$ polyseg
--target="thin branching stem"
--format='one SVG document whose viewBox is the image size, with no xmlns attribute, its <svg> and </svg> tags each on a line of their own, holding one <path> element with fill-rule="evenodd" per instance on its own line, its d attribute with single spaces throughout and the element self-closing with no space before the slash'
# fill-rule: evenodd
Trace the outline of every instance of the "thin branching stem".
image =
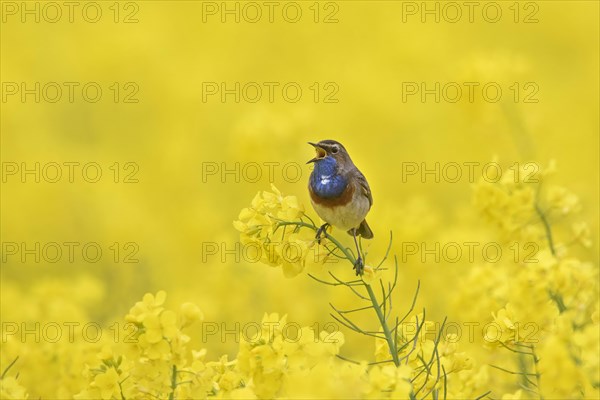
<svg viewBox="0 0 600 400">
<path fill-rule="evenodd" d="M 391 284 L 388 283 L 388 288 L 387 295 L 384 293 L 383 295 L 383 299 L 381 303 L 381 306 L 385 308 L 386 304 L 386 302 L 389 302 L 388 309 L 388 311 L 386 315 L 386 321 L 387 319 L 391 313 L 392 305 L 392 300 L 391 296 L 397 284 L 398 270 L 397 262 L 397 258 L 395 256 L 395 274 L 393 283 Z M 383 285 L 382 281 L 380 279 L 380 284 Z M 384 292 L 384 291 L 382 286 L 382 292 Z"/>
<path fill-rule="evenodd" d="M 534 376 L 537 374 L 533 373 L 529 373 L 517 371 L 513 371 L 491 364 L 489 364 L 490 366 L 491 367 L 502 371 L 506 373 L 514 375 L 530 376 Z"/>
<path fill-rule="evenodd" d="M 352 286 L 359 286 L 354 284 L 349 284 L 340 280 L 340 279 L 336 277 L 333 273 L 329 272 L 330 277 L 331 276 L 337 281 L 343 285 L 347 287 L 354 292 L 356 296 L 363 300 L 368 300 L 370 299 L 360 293 Z"/>
<path fill-rule="evenodd" d="M 379 339 L 383 339 L 383 336 L 379 335 L 376 333 L 365 331 L 360 328 L 353 323 L 348 323 L 338 317 L 334 314 L 330 312 L 330 316 L 335 319 L 335 320 L 349 329 L 361 334 L 368 336 L 374 337 Z"/>
<path fill-rule="evenodd" d="M 539 200 L 541 188 L 541 182 L 538 186 L 536 194 L 535 205 L 534 203 L 535 210 L 539 217 L 544 227 L 546 238 L 548 242 L 549 248 L 553 256 L 556 256 L 556 254 L 552 232 L 550 224 L 546 214 L 541 208 L 539 204 Z"/>
<path fill-rule="evenodd" d="M 382 279 L 379 279 L 380 288 L 381 290 L 381 294 L 383 299 L 379 306 L 383 308 L 383 313 L 386 320 L 387 320 L 388 313 L 387 308 L 387 297 L 384 285 Z"/>
<path fill-rule="evenodd" d="M 422 328 L 424 324 L 419 324 L 419 320 L 418 316 L 415 316 L 417 329 L 415 334 L 411 342 L 407 342 L 403 347 L 397 351 L 399 352 L 401 351 L 406 347 L 412 342 L 413 346 L 411 350 L 405 355 L 404 359 L 406 359 L 406 363 L 407 365 L 411 354 L 413 353 L 417 346 L 417 342 L 419 339 L 419 335 Z M 425 321 L 425 309 L 423 309 L 423 321 Z M 396 328 L 398 327 L 397 325 Z"/>
<path fill-rule="evenodd" d="M 553 256 L 557 255 L 556 254 L 552 233 L 551 229 L 550 224 L 546 216 L 546 215 L 537 203 L 535 205 L 535 209 L 541 220 L 545 230 L 546 237 L 548 241 L 549 248 Z"/>
<path fill-rule="evenodd" d="M 373 307 L 370 305 L 366 306 L 353 309 L 345 310 L 336 310 L 341 314 L 345 314 L 357 312 L 362 311 L 369 309 L 370 309 Z"/>
<path fill-rule="evenodd" d="M 535 346 L 532 344 L 530 348 L 531 349 L 532 357 L 534 363 L 534 367 L 536 380 L 536 385 L 535 385 L 538 390 L 538 395 L 540 400 L 543 400 L 543 397 L 541 393 L 540 386 L 541 375 L 538 368 L 539 360 L 535 351 Z"/>
<path fill-rule="evenodd" d="M 389 328 L 387 324 L 385 316 L 379 306 L 379 303 L 375 295 L 373 290 L 369 284 L 365 282 L 365 287 L 369 295 L 378 318 L 387 342 L 388 346 L 390 352 L 395 365 L 399 367 L 400 363 L 398 356 L 397 350 L 394 345 L 395 342 L 393 338 Z"/>
<path fill-rule="evenodd" d="M 504 343 L 500 341 L 498 343 L 503 347 L 512 352 L 521 354 L 535 356 L 535 354 L 531 352 L 523 351 L 514 349 L 510 347 Z"/>
<path fill-rule="evenodd" d="M 176 365 L 172 365 L 171 385 L 171 392 L 169 395 L 169 400 L 174 400 L 175 396 L 175 391 L 177 387 L 177 369 Z"/>
<path fill-rule="evenodd" d="M 444 383 L 443 390 L 444 388 L 443 396 L 444 394 L 443 399 L 446 400 L 447 396 L 447 374 L 444 366 L 442 364 L 442 369 L 444 377 Z"/>
<path fill-rule="evenodd" d="M 336 282 L 330 282 L 320 279 L 309 273 L 308 276 L 318 282 L 324 284 L 332 286 L 338 286 L 342 285 L 342 283 Z"/>
<path fill-rule="evenodd" d="M 421 280 L 417 281 L 417 287 L 415 293 L 415 294 L 413 297 L 413 301 L 409 309 L 402 319 L 400 319 L 400 323 L 403 323 L 406 319 L 413 311 L 415 307 L 416 303 L 416 302 L 420 288 L 420 281 Z"/>
<path fill-rule="evenodd" d="M 7 373 L 11 367 L 15 364 L 19 357 L 20 356 L 16 356 L 16 357 L 5 369 L 0 377 L 0 379 L 4 379 Z"/>
<path fill-rule="evenodd" d="M 360 365 L 360 362 L 346 357 L 339 354 L 337 354 L 336 357 L 342 360 L 355 364 Z"/>
<path fill-rule="evenodd" d="M 393 361 L 396 366 L 400 365 L 397 346 L 397 341 L 387 323 L 388 312 L 387 303 L 391 296 L 391 293 L 396 286 L 397 282 L 397 258 L 394 263 L 396 268 L 394 282 L 390 287 L 387 295 L 382 288 L 383 298 L 381 302 L 375 294 L 370 284 L 361 279 L 361 282 L 368 294 L 368 298 L 359 293 L 353 286 L 357 286 L 358 282 L 345 282 L 336 277 L 333 273 L 329 272 L 329 274 L 337 283 L 323 281 L 313 276 L 310 277 L 322 283 L 334 286 L 343 285 L 349 288 L 360 298 L 366 300 L 370 300 L 382 330 L 383 337 L 386 341 Z M 366 335 L 382 338 L 380 333 L 376 334 L 363 330 L 351 321 L 332 305 L 337 314 L 331 314 L 332 317 L 348 328 Z M 325 230 L 322 235 L 330 241 L 345 255 L 347 260 L 353 265 L 355 265 L 356 259 L 352 251 L 341 244 L 337 239 L 332 236 Z M 278 221 L 278 226 L 293 225 L 301 227 L 306 227 L 317 232 L 318 228 L 311 219 L 307 217 L 311 222 L 311 224 L 307 223 L 302 220 L 298 222 L 284 221 Z M 384 258 L 376 268 L 380 267 L 388 256 L 392 243 L 392 234 L 390 231 L 390 241 Z M 365 260 L 367 255 L 362 251 L 362 242 L 357 250 L 361 253 L 356 256 L 362 255 Z M 397 324 L 394 330 L 397 331 Z M 390 304 L 391 309 L 391 299 Z"/>
<path fill-rule="evenodd" d="M 342 285 L 350 287 L 351 286 L 361 286 L 362 284 L 362 280 L 344 281 L 343 281 L 335 276 L 332 272 L 328 271 L 329 275 L 335 280 Z"/>
<path fill-rule="evenodd" d="M 415 380 L 419 376 L 426 370 L 427 372 L 424 383 L 417 391 L 418 394 L 426 385 L 431 374 L 430 370 L 430 366 L 433 364 L 434 358 L 437 358 L 438 366 L 438 373 L 435 381 L 432 386 L 432 390 L 439 380 L 440 369 L 439 362 L 439 356 L 438 347 L 447 318 L 445 318 L 442 323 L 440 329 L 434 342 L 434 349 L 432 353 L 431 357 L 428 362 L 424 360 L 420 354 L 418 357 L 422 362 L 424 367 L 414 378 Z M 432 391 L 430 390 L 425 396 L 429 394 Z"/>
<path fill-rule="evenodd" d="M 480 400 L 487 396 L 491 393 L 491 391 L 487 391 L 489 392 L 486 392 L 474 399 L 475 400 Z"/>
<path fill-rule="evenodd" d="M 377 266 L 376 269 L 379 269 L 387 259 L 392 246 L 392 240 L 393 238 L 392 231 L 390 231 L 390 237 L 386 251 L 384 256 L 380 262 Z"/>
</svg>

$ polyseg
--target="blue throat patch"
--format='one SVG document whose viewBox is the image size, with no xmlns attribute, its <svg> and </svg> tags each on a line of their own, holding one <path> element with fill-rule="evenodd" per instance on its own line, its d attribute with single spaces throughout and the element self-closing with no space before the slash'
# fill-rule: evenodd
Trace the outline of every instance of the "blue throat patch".
<svg viewBox="0 0 600 400">
<path fill-rule="evenodd" d="M 313 171 L 310 178 L 310 183 L 312 188 L 316 195 L 323 198 L 334 198 L 340 196 L 346 188 L 348 184 L 347 179 L 337 173 L 337 164 L 335 159 L 330 156 L 326 156 L 325 158 L 315 161 Z"/>
</svg>

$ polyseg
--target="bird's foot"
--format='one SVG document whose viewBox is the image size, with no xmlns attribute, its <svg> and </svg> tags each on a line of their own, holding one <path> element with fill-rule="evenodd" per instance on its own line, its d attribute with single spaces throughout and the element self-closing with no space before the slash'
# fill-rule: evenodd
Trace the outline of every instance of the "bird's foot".
<svg viewBox="0 0 600 400">
<path fill-rule="evenodd" d="M 318 244 L 321 244 L 321 237 L 326 231 L 330 224 L 329 223 L 325 223 L 318 229 L 316 235 L 316 239 Z"/>
<path fill-rule="evenodd" d="M 364 264 L 362 259 L 363 258 L 359 256 L 356 260 L 353 268 L 356 272 L 356 276 L 363 275 L 364 271 Z"/>
</svg>

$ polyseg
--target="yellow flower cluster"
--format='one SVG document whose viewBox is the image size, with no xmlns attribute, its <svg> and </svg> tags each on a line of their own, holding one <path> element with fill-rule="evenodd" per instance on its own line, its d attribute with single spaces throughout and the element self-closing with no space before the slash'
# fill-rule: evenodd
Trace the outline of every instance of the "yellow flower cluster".
<svg viewBox="0 0 600 400">
<path fill-rule="evenodd" d="M 459 297 L 459 309 L 469 310 L 465 315 L 488 324 L 481 336 L 483 347 L 494 351 L 487 362 L 497 369 L 492 373 L 484 361 L 481 367 L 465 352 L 458 352 L 459 335 L 444 333 L 438 324 L 424 320 L 424 314 L 415 315 L 399 325 L 395 332 L 400 361 L 399 367 L 389 364 L 346 368 L 362 380 L 364 386 L 354 389 L 364 397 L 384 397 L 437 396 L 461 397 L 478 397 L 494 386 L 499 369 L 524 378 L 524 383 L 507 384 L 505 379 L 496 389 L 505 398 L 520 398 L 531 393 L 562 397 L 598 392 L 598 361 L 598 344 L 591 335 L 598 326 L 591 316 L 597 311 L 597 267 L 566 255 L 568 246 L 576 242 L 589 246 L 589 227 L 578 221 L 566 233 L 555 228 L 554 220 L 576 213 L 580 208 L 577 197 L 566 190 L 546 183 L 554 168 L 553 164 L 545 171 L 536 171 L 534 180 L 529 164 L 517 169 L 509 169 L 495 182 L 481 180 L 474 188 L 475 203 L 478 209 L 500 233 L 502 247 L 507 254 L 511 245 L 525 243 L 536 251 L 527 258 L 505 259 L 495 264 L 489 262 L 470 268 Z M 282 394 L 283 361 L 271 351 L 264 355 L 265 348 L 260 347 L 260 360 L 269 360 L 267 373 L 259 363 L 254 371 L 260 375 L 253 379 L 271 389 L 260 394 L 266 397 L 274 397 Z M 279 223 L 242 223 L 269 213 L 259 206 L 265 194 L 259 194 L 253 202 L 252 213 L 245 209 L 236 223 L 243 235 L 249 233 L 256 238 L 269 238 Z M 375 356 L 377 362 L 390 361 L 390 340 L 377 337 Z M 550 372 L 551 364 L 562 357 L 561 362 L 569 372 L 568 379 L 558 376 L 555 368 Z M 366 274 L 364 281 L 368 286 L 379 279 L 374 271 Z M 594 356 L 587 356 L 586 350 L 593 349 Z M 512 371 L 515 361 L 520 369 Z M 275 227 L 268 231 L 264 230 L 265 226 Z"/>
<path fill-rule="evenodd" d="M 0 357 L 0 397 L 8 399 L 55 398 L 97 399 L 316 398 L 409 399 L 418 398 L 477 398 L 489 392 L 489 398 L 507 399 L 552 398 L 600 398 L 600 370 L 598 266 L 576 251 L 589 244 L 589 226 L 570 220 L 580 208 L 576 197 L 566 190 L 550 184 L 548 171 L 538 171 L 539 182 L 528 182 L 531 170 L 508 171 L 495 183 L 483 181 L 474 186 L 475 203 L 493 228 L 478 228 L 484 237 L 501 237 L 500 244 L 504 253 L 513 255 L 514 243 L 532 242 L 534 253 L 527 249 L 527 257 L 455 265 L 461 278 L 452 285 L 452 294 L 440 293 L 442 302 L 454 297 L 454 304 L 429 312 L 435 300 L 421 295 L 429 313 L 411 313 L 395 328 L 393 313 L 405 314 L 396 302 L 403 296 L 390 296 L 389 308 L 379 308 L 398 353 L 399 364 L 390 363 L 390 344 L 382 329 L 374 328 L 375 316 L 361 301 L 371 302 L 366 287 L 384 290 L 391 268 L 365 266 L 365 275 L 352 281 L 330 280 L 329 288 L 344 287 L 353 298 L 335 298 L 349 309 L 336 315 L 342 331 L 326 332 L 292 323 L 278 314 L 265 314 L 255 335 L 240 330 L 239 343 L 225 343 L 229 348 L 212 357 L 197 333 L 203 314 L 194 303 L 184 303 L 175 308 L 167 307 L 165 291 L 145 295 L 118 321 L 132 327 L 128 335 L 115 336 L 107 315 L 98 316 L 94 310 L 107 296 L 99 278 L 77 277 L 70 280 L 45 279 L 27 286 L 3 281 L 2 294 L 3 339 Z M 283 196 L 275 187 L 269 192 L 260 192 L 234 223 L 242 242 L 257 249 L 266 265 L 281 267 L 286 276 L 294 276 L 308 268 L 311 250 L 328 252 L 314 241 L 315 226 L 294 196 Z M 461 337 L 430 317 L 452 312 L 452 322 L 464 323 Z M 354 322 L 365 332 L 368 345 L 374 345 L 374 357 L 349 334 Z M 406 281 L 412 265 L 401 265 L 399 282 Z M 471 341 L 467 326 L 476 327 Z M 223 321 L 240 318 L 229 314 Z M 23 304 L 18 309 L 3 304 Z M 54 334 L 58 326 L 63 335 Z M 334 236 L 328 244 L 336 244 Z"/>
<path fill-rule="evenodd" d="M 287 322 L 287 316 L 280 317 L 277 313 L 265 314 L 260 325 L 261 329 L 251 339 L 242 334 L 237 357 L 230 361 L 224 355 L 217 361 L 205 361 L 207 349 L 191 350 L 186 345 L 191 339 L 181 331 L 202 319 L 202 313 L 194 304 L 183 303 L 177 313 L 163 307 L 167 295 L 161 290 L 155 295 L 148 293 L 131 308 L 125 319 L 138 327 L 135 337 L 116 344 L 103 346 L 96 355 L 97 363 L 85 366 L 84 375 L 88 380 L 87 386 L 73 397 L 77 399 L 197 399 L 213 397 L 220 398 L 278 398 L 333 397 L 342 395 L 369 398 L 409 398 L 413 386 L 410 381 L 413 370 L 410 366 L 378 365 L 368 367 L 366 363 L 356 364 L 336 358 L 345 340 L 342 332 L 316 332 L 311 328 Z M 3 380 L 3 398 L 19 398 L 26 392 L 12 379 Z"/>
<path fill-rule="evenodd" d="M 265 314 L 261 324 L 262 330 L 255 338 L 242 340 L 238 356 L 238 367 L 247 379 L 248 385 L 259 398 L 272 398 L 290 395 L 286 386 L 288 379 L 306 375 L 318 364 L 329 364 L 338 352 L 344 341 L 344 335 L 340 332 L 335 332 L 331 335 L 324 332 L 317 334 L 311 328 L 305 327 L 297 329 L 292 325 L 287 325 L 287 315 L 280 319 L 278 314 Z"/>
<path fill-rule="evenodd" d="M 447 398 L 476 397 L 484 393 L 487 382 L 486 369 L 475 368 L 475 363 L 467 353 L 458 351 L 458 344 L 460 339 L 456 333 L 448 333 L 443 323 L 436 323 L 425 319 L 425 315 L 421 313 L 408 317 L 401 323 L 396 331 L 396 340 L 398 345 L 403 377 L 414 394 L 420 397 L 437 391 L 442 398 L 445 390 Z M 375 344 L 375 359 L 380 362 L 391 358 L 385 340 L 377 338 Z"/>
<path fill-rule="evenodd" d="M 258 257 L 262 263 L 275 267 L 281 267 L 285 276 L 290 277 L 296 276 L 304 270 L 307 262 L 321 263 L 326 257 L 327 250 L 316 244 L 313 233 L 306 229 L 300 230 L 301 223 L 303 225 L 304 208 L 300 206 L 295 196 L 283 196 L 275 186 L 271 185 L 272 192 L 261 191 L 252 199 L 251 207 L 242 209 L 234 225 L 235 229 L 239 231 L 242 245 L 247 246 L 249 250 L 258 252 Z"/>
<path fill-rule="evenodd" d="M 147 294 L 131 308 L 125 319 L 136 327 L 135 334 L 113 348 L 106 345 L 98 354 L 99 365 L 93 367 L 87 366 L 85 373 L 89 380 L 88 386 L 74 397 L 78 399 L 104 399 L 123 398 L 144 399 L 150 397 L 159 399 L 176 398 L 205 398 L 208 393 L 218 393 L 224 390 L 230 391 L 240 386 L 240 378 L 230 378 L 234 365 L 223 359 L 217 362 L 205 362 L 206 349 L 195 351 L 188 348 L 191 337 L 183 333 L 183 329 L 203 319 L 202 313 L 197 306 L 191 303 L 183 303 L 177 313 L 164 308 L 166 296 L 165 291 L 160 291 L 155 295 Z"/>
<path fill-rule="evenodd" d="M 502 240 L 508 241 L 531 242 L 536 242 L 551 249 L 553 253 L 564 253 L 568 245 L 577 242 L 589 247 L 591 243 L 589 226 L 585 222 L 575 221 L 570 223 L 570 228 L 563 234 L 564 238 L 557 238 L 556 229 L 551 243 L 548 239 L 549 227 L 553 220 L 558 219 L 563 220 L 567 217 L 581 211 L 581 205 L 578 197 L 567 189 L 556 185 L 548 185 L 548 180 L 556 171 L 555 161 L 551 161 L 547 167 L 543 169 L 535 163 L 526 163 L 504 169 L 502 175 L 497 179 L 481 178 L 474 186 L 474 204 L 487 221 L 492 225 L 498 228 Z"/>
<path fill-rule="evenodd" d="M 576 243 L 589 246 L 589 228 L 583 223 L 572 224 L 573 229 L 563 229 L 563 225 L 569 223 L 566 218 L 581 209 L 577 197 L 564 188 L 548 185 L 547 178 L 553 170 L 552 164 L 548 171 L 540 171 L 537 182 L 529 182 L 521 178 L 527 174 L 510 170 L 498 183 L 481 182 L 475 186 L 475 201 L 481 211 L 500 230 L 505 252 L 515 243 L 531 243 L 534 250 L 526 260 L 505 260 L 501 263 L 476 265 L 470 271 L 459 291 L 458 307 L 468 309 L 469 318 L 479 321 L 488 321 L 493 328 L 483 340 L 486 347 L 505 352 L 505 358 L 494 355 L 492 364 L 523 378 L 526 390 L 515 390 L 508 398 L 520 398 L 528 393 L 535 393 L 546 398 L 579 398 L 600 395 L 599 367 L 600 349 L 598 341 L 598 266 L 569 255 L 570 246 Z"/>
<path fill-rule="evenodd" d="M 71 280 L 48 279 L 32 282 L 22 287 L 10 282 L 2 281 L 2 350 L 0 354 L 0 368 L 2 393 L 0 398 L 7 399 L 34 398 L 71 398 L 81 389 L 82 381 L 81 372 L 85 364 L 93 361 L 103 342 L 111 339 L 111 332 L 99 332 L 100 326 L 86 321 L 92 321 L 89 311 L 91 305 L 97 303 L 103 292 L 103 287 L 98 281 L 89 277 L 77 277 Z"/>
</svg>

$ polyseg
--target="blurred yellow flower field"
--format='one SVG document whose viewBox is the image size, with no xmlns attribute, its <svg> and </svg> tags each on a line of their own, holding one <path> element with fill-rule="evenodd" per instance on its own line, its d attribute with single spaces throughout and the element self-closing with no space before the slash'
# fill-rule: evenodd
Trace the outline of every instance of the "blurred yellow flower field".
<svg viewBox="0 0 600 400">
<path fill-rule="evenodd" d="M 599 246 L 599 2 L 535 1 L 494 2 L 332 1 L 265 2 L 213 1 L 24 2 L 4 1 L 0 3 L 1 147 L 1 286 L 0 399 L 392 398 L 397 399 L 594 399 L 600 397 Z M 366 274 L 356 277 L 352 267 L 357 256 L 352 237 L 334 226 L 319 243 L 314 236 L 321 222 L 312 208 L 307 188 L 314 149 L 306 143 L 326 139 L 340 140 L 368 179 L 374 200 L 367 219 L 376 237 L 361 242 Z"/>
</svg>

